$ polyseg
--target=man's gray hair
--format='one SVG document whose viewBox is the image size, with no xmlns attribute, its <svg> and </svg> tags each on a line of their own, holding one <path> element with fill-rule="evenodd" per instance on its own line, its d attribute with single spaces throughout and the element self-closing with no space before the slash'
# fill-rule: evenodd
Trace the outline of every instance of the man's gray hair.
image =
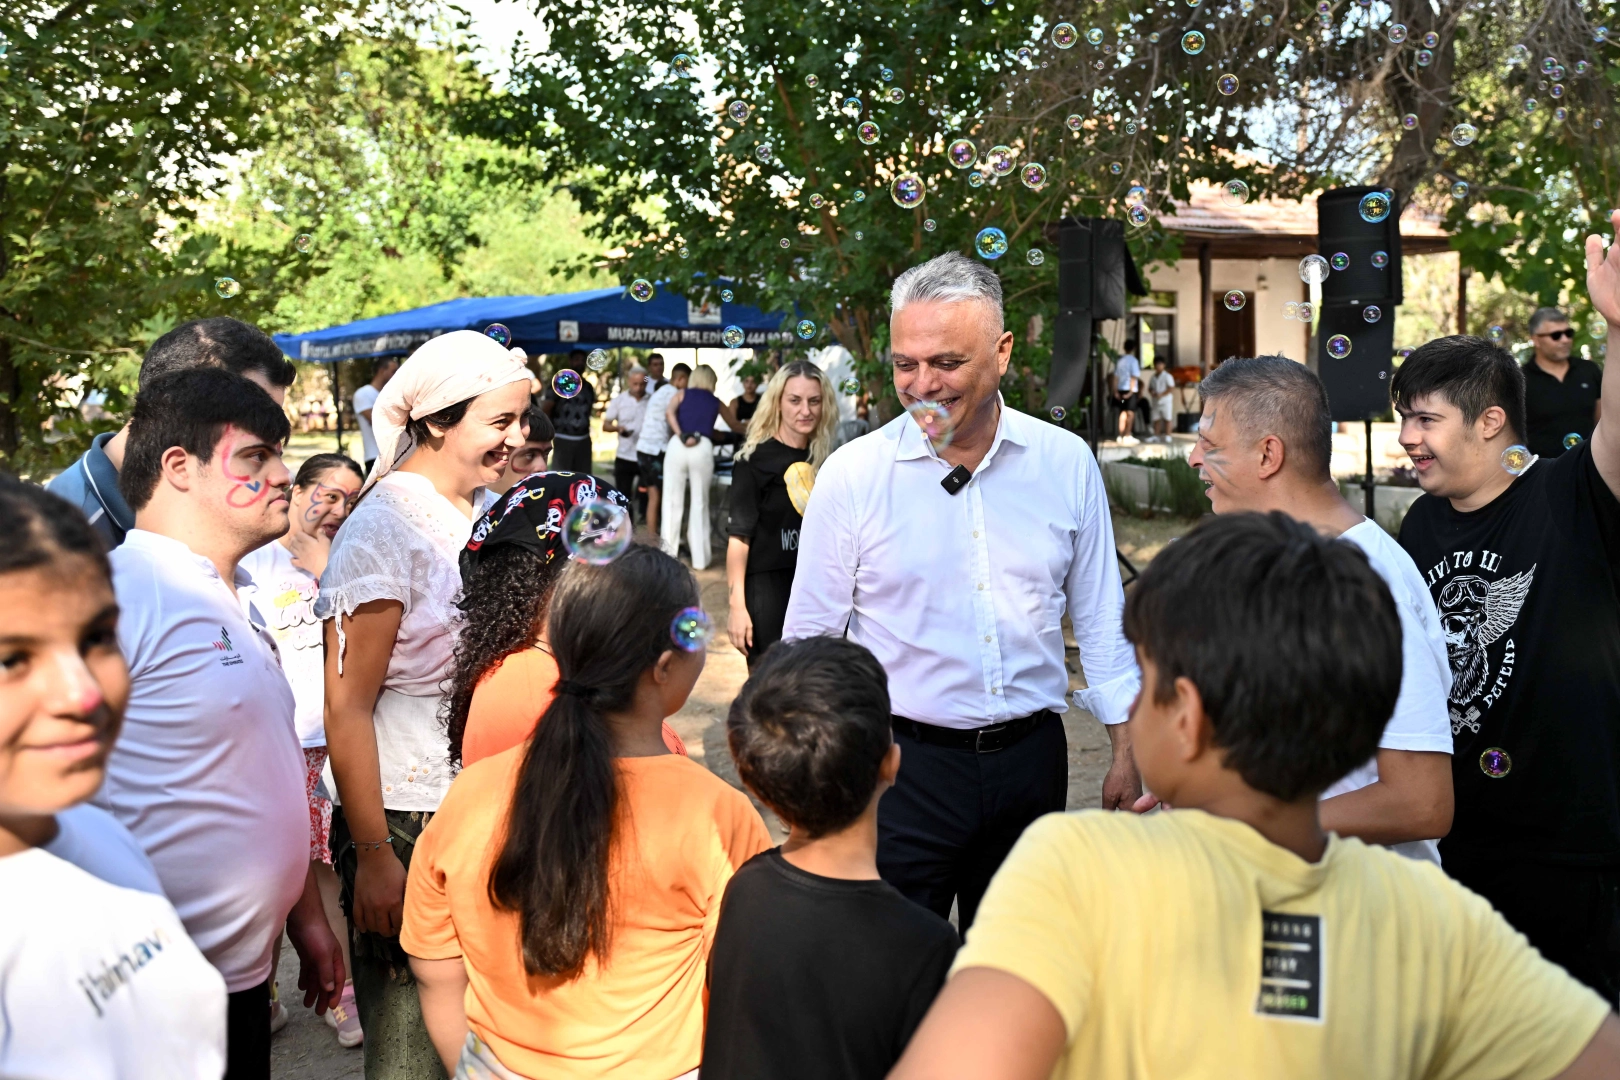
<svg viewBox="0 0 1620 1080">
<path fill-rule="evenodd" d="M 1556 307 L 1543 307 L 1536 310 L 1530 317 L 1528 324 L 1529 332 L 1533 335 L 1539 332 L 1542 326 L 1547 323 L 1569 323 L 1567 315 Z"/>
<path fill-rule="evenodd" d="M 1004 330 L 1002 285 L 997 274 L 987 266 L 956 252 L 948 252 L 903 272 L 895 280 L 891 293 L 890 306 L 892 314 L 917 301 L 953 302 L 966 301 L 979 301 L 988 305 L 994 313 L 994 333 L 999 336 Z"/>
<path fill-rule="evenodd" d="M 633 363 L 626 373 L 627 378 L 632 375 L 639 374 L 645 375 L 648 374 L 647 369 L 638 363 Z"/>
<path fill-rule="evenodd" d="M 1294 461 L 1307 479 L 1327 481 L 1330 477 L 1332 419 L 1327 394 L 1319 378 L 1303 365 L 1280 355 L 1229 359 L 1210 371 L 1198 385 L 1203 402 L 1225 402 L 1233 421 L 1245 438 L 1257 442 L 1267 435 L 1276 435 L 1284 444 L 1285 462 Z"/>
</svg>

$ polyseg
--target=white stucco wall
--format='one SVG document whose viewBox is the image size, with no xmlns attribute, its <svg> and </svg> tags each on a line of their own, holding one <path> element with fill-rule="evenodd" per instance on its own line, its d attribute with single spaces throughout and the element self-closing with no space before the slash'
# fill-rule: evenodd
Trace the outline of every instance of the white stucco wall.
<svg viewBox="0 0 1620 1080">
<path fill-rule="evenodd" d="M 1283 319 L 1283 304 L 1310 298 L 1297 273 L 1297 260 L 1277 259 L 1255 260 L 1213 260 L 1211 267 L 1211 288 L 1219 294 L 1232 289 L 1243 289 L 1254 312 L 1255 346 L 1258 354 L 1279 354 L 1303 362 L 1307 356 L 1308 328 L 1304 323 Z M 1151 291 L 1176 293 L 1176 354 L 1180 364 L 1194 364 L 1198 362 L 1201 312 L 1198 259 L 1185 257 L 1173 266 L 1153 265 L 1145 274 Z"/>
</svg>

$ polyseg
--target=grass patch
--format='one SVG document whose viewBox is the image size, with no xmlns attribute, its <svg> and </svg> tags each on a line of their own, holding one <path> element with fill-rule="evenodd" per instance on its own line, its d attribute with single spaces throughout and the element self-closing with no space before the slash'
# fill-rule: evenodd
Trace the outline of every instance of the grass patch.
<svg viewBox="0 0 1620 1080">
<path fill-rule="evenodd" d="M 1150 507 L 1167 506 L 1172 515 L 1185 519 L 1197 519 L 1213 511 L 1205 491 L 1205 486 L 1195 470 L 1184 459 L 1176 457 L 1142 458 L 1133 456 L 1122 459 L 1122 463 L 1145 466 L 1153 469 L 1159 474 L 1150 479 Z M 1141 511 L 1116 497 L 1116 488 L 1109 486 L 1109 496 L 1124 511 L 1152 516 L 1153 510 Z"/>
</svg>

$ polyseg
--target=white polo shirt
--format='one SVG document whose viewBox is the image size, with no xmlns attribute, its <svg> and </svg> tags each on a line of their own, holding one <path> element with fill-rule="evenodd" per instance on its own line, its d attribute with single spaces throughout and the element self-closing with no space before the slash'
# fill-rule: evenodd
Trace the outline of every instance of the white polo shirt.
<svg viewBox="0 0 1620 1080">
<path fill-rule="evenodd" d="M 273 638 L 219 577 L 213 564 L 177 540 L 136 528 L 110 556 L 120 615 L 118 637 L 132 675 L 130 701 L 97 803 L 114 814 L 140 841 L 191 937 L 225 978 L 230 993 L 252 988 L 270 978 L 273 945 L 303 888 L 309 856 L 309 817 L 304 788 L 304 761 L 294 726 L 294 697 L 280 666 Z M 237 572 L 237 587 L 250 583 L 246 573 Z"/>
</svg>

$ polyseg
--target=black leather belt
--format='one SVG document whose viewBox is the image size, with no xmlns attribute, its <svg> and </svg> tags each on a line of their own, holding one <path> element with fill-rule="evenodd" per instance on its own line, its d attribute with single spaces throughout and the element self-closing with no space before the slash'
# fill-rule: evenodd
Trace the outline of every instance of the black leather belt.
<svg viewBox="0 0 1620 1080">
<path fill-rule="evenodd" d="M 948 728 L 920 722 L 896 715 L 891 716 L 893 728 L 923 743 L 978 753 L 992 753 L 1006 748 L 1018 742 L 1055 714 L 1048 710 L 1042 710 L 1026 717 L 973 729 Z"/>
</svg>

